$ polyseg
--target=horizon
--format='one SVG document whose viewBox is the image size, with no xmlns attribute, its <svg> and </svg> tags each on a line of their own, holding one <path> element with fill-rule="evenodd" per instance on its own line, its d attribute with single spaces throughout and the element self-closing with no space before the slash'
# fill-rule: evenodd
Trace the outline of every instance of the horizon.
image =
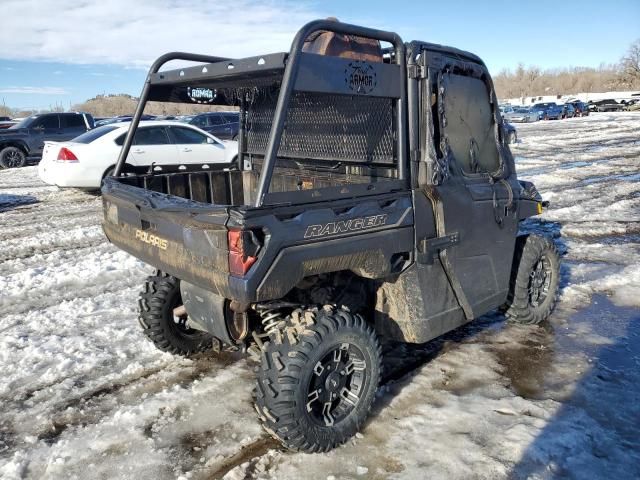
<svg viewBox="0 0 640 480">
<path fill-rule="evenodd" d="M 417 39 L 449 45 L 478 54 L 494 76 L 504 69 L 514 70 L 519 63 L 547 70 L 584 67 L 591 68 L 616 64 L 639 35 L 630 18 L 640 18 L 640 3 L 629 0 L 619 0 L 614 8 L 592 0 L 557 3 L 546 0 L 515 10 L 513 4 L 500 0 L 478 2 L 452 1 L 445 4 L 435 3 L 415 8 L 406 0 L 395 2 L 393 10 L 379 0 L 365 2 L 307 1 L 275 0 L 265 5 L 253 0 L 240 0 L 232 10 L 222 4 L 193 0 L 180 2 L 143 0 L 131 5 L 125 0 L 114 0 L 106 4 L 94 2 L 79 6 L 70 0 L 44 5 L 36 0 L 5 0 L 0 6 L 0 17 L 19 20 L 24 34 L 0 30 L 0 101 L 17 110 L 40 110 L 59 105 L 66 109 L 101 94 L 127 94 L 138 97 L 146 75 L 146 67 L 158 56 L 167 51 L 176 50 L 241 57 L 288 50 L 296 30 L 309 20 L 334 16 L 344 21 L 398 32 L 406 41 Z M 248 16 L 238 16 L 238 10 L 250 12 Z"/>
</svg>

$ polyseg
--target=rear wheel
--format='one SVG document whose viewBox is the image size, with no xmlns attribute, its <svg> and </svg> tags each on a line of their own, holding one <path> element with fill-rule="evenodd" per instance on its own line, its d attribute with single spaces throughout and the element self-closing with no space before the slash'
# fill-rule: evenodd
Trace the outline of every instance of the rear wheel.
<svg viewBox="0 0 640 480">
<path fill-rule="evenodd" d="M 20 148 L 14 147 L 5 147 L 0 153 L 0 166 L 5 169 L 12 168 L 16 168 L 24 166 L 26 162 L 26 155 Z"/>
<path fill-rule="evenodd" d="M 549 317 L 556 303 L 559 283 L 560 263 L 559 255 L 553 242 L 547 238 L 535 235 L 530 235 L 517 238 L 514 262 L 512 269 L 510 291 L 508 299 L 503 308 L 508 319 L 515 322 L 525 324 L 538 324 Z"/>
<path fill-rule="evenodd" d="M 381 362 L 381 349 L 373 328 L 364 321 L 360 315 L 354 315 L 346 310 L 326 307 L 319 311 L 295 311 L 282 329 L 272 332 L 269 341 L 262 346 L 262 359 L 257 379 L 256 396 L 256 408 L 265 429 L 285 446 L 296 451 L 314 452 L 327 451 L 347 441 L 360 429 L 370 410 L 380 378 Z"/>
<path fill-rule="evenodd" d="M 187 314 L 179 308 L 182 304 L 179 279 L 158 271 L 156 275 L 148 277 L 143 290 L 139 298 L 139 321 L 145 334 L 159 350 L 186 356 L 212 348 L 213 337 L 209 334 L 189 327 Z"/>
</svg>

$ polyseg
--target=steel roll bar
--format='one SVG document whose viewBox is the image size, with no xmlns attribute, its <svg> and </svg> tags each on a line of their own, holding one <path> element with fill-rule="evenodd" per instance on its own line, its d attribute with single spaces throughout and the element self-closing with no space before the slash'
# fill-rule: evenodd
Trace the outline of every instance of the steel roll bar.
<svg viewBox="0 0 640 480">
<path fill-rule="evenodd" d="M 134 134 L 137 129 L 150 93 L 152 76 L 158 72 L 161 67 L 169 61 L 178 60 L 207 63 L 214 63 L 231 60 L 228 58 L 182 52 L 171 52 L 158 57 L 151 66 L 141 93 L 140 98 L 125 138 L 114 172 L 114 176 L 120 176 L 127 157 L 129 153 L 134 136 Z"/>
<path fill-rule="evenodd" d="M 358 36 L 387 42 L 393 44 L 395 51 L 395 61 L 401 68 L 401 93 L 400 98 L 396 100 L 396 111 L 398 131 L 398 175 L 400 180 L 406 180 L 407 176 L 406 140 L 407 118 L 405 110 L 407 93 L 406 80 L 406 67 L 405 62 L 406 48 L 400 36 L 395 33 L 327 20 L 316 20 L 308 23 L 299 30 L 293 40 L 283 77 L 272 124 L 266 149 L 255 202 L 256 207 L 262 206 L 265 196 L 268 192 L 275 164 L 286 117 L 286 110 L 291 98 L 297 75 L 304 42 L 312 33 L 319 31 L 328 31 L 341 34 Z"/>
</svg>

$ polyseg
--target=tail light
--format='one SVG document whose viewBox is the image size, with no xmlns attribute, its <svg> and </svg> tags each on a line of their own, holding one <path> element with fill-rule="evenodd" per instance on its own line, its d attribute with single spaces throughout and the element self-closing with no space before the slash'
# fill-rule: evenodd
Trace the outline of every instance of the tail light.
<svg viewBox="0 0 640 480">
<path fill-rule="evenodd" d="M 261 247 L 261 243 L 256 233 L 250 230 L 244 230 L 231 228 L 228 232 L 229 258 L 229 269 L 231 274 L 235 276 L 244 276 L 255 262 L 257 259 L 257 255 Z"/>
<path fill-rule="evenodd" d="M 76 156 L 72 151 L 65 147 L 64 147 L 62 148 L 61 148 L 58 154 L 57 159 L 59 161 L 69 161 L 76 162 L 79 160 Z"/>
</svg>

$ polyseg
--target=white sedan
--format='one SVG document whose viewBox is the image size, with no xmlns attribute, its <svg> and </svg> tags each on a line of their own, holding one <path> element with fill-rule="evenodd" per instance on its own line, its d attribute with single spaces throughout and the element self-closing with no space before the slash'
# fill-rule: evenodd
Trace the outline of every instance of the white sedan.
<svg viewBox="0 0 640 480">
<path fill-rule="evenodd" d="M 136 167 L 149 167 L 153 165 L 155 170 L 171 168 L 192 164 L 231 164 L 237 160 L 237 141 L 222 141 L 202 130 L 196 127 L 179 122 L 167 121 L 147 121 L 139 123 L 125 166 L 125 172 Z M 118 123 L 95 128 L 67 142 L 45 142 L 42 159 L 38 169 L 41 180 L 50 185 L 92 189 L 100 187 L 104 177 L 112 174 L 130 123 Z"/>
</svg>

